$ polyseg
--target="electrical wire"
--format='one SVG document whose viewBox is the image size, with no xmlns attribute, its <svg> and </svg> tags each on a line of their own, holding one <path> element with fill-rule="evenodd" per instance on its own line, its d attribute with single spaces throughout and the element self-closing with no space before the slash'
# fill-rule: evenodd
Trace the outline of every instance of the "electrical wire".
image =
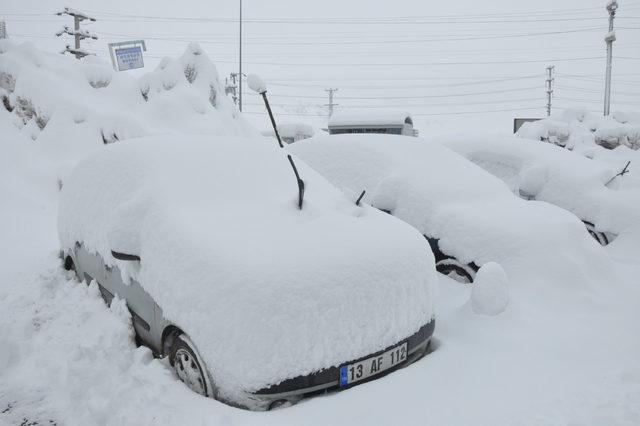
<svg viewBox="0 0 640 426">
<path fill-rule="evenodd" d="M 543 110 L 547 106 L 540 106 L 538 107 L 532 107 L 514 108 L 491 110 L 481 110 L 454 112 L 423 113 L 418 113 L 410 114 L 413 116 L 432 116 L 455 115 L 478 114 L 492 113 L 505 112 L 517 111 L 534 110 Z M 325 117 L 326 119 L 326 114 L 316 114 L 294 113 L 288 113 L 278 113 L 278 115 L 293 116 L 306 116 Z M 266 115 L 266 112 L 252 111 L 243 111 L 243 114 L 251 114 Z"/>
</svg>

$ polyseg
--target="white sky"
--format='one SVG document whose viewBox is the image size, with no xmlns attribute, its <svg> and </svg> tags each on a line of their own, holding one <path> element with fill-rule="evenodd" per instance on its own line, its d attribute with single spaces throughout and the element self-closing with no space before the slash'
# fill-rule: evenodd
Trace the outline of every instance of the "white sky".
<svg viewBox="0 0 640 426">
<path fill-rule="evenodd" d="M 319 127 L 325 124 L 327 96 L 323 88 L 339 87 L 335 100 L 344 111 L 363 107 L 378 112 L 382 107 L 406 110 L 413 114 L 416 125 L 420 130 L 481 125 L 501 132 L 510 132 L 513 116 L 541 116 L 545 113 L 545 66 L 556 65 L 554 109 L 581 105 L 595 112 L 601 112 L 605 61 L 604 35 L 608 26 L 604 0 L 508 0 L 443 2 L 399 0 L 393 2 L 329 0 L 320 2 L 244 0 L 243 51 L 243 72 L 260 74 L 269 86 L 269 95 L 279 122 L 304 120 Z M 30 40 L 44 50 L 57 51 L 72 42 L 52 35 L 72 19 L 51 15 L 65 5 L 92 13 L 99 21 L 85 26 L 101 38 L 86 45 L 96 54 L 107 57 L 107 42 L 141 38 L 147 40 L 146 70 L 154 67 L 162 56 L 181 54 L 189 41 L 198 41 L 216 64 L 222 78 L 238 68 L 238 1 L 155 1 L 151 0 L 73 1 L 2 0 L 0 19 L 6 19 L 10 36 L 16 40 Z M 612 110 L 640 109 L 640 0 L 621 0 L 616 20 L 617 37 L 614 50 Z M 244 110 L 260 129 L 269 127 L 260 98 L 244 90 Z"/>
</svg>

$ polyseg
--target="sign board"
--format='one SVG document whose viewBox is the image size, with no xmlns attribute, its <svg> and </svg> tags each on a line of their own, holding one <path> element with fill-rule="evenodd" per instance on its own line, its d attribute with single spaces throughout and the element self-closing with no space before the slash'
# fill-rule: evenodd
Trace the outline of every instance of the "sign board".
<svg viewBox="0 0 640 426">
<path fill-rule="evenodd" d="M 119 71 L 123 71 L 132 69 L 143 68 L 144 64 L 142 50 L 141 46 L 133 46 L 131 47 L 124 47 L 115 49 L 115 54 L 117 62 L 117 66 Z"/>
<path fill-rule="evenodd" d="M 539 118 L 514 118 L 513 129 L 513 133 L 515 134 L 525 122 L 532 122 L 537 121 L 542 119 Z"/>
</svg>

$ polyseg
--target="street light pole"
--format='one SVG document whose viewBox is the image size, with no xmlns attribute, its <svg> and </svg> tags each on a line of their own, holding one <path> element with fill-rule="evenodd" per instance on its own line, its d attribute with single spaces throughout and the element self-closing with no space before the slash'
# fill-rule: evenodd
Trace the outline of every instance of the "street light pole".
<svg viewBox="0 0 640 426">
<path fill-rule="evenodd" d="M 618 4 L 616 0 L 610 0 L 606 8 L 609 13 L 609 31 L 605 37 L 605 41 L 607 46 L 607 55 L 606 74 L 605 83 L 604 106 L 604 115 L 607 116 L 610 114 L 611 80 L 612 58 L 612 45 L 616 38 L 614 30 L 614 19 Z"/>
<path fill-rule="evenodd" d="M 239 63 L 238 86 L 238 98 L 239 110 L 242 111 L 242 52 L 242 0 L 239 0 Z"/>
</svg>

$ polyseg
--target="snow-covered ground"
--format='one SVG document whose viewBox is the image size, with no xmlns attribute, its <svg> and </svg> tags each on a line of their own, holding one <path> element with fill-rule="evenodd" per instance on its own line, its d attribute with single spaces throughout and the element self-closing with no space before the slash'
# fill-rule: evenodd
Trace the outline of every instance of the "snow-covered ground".
<svg viewBox="0 0 640 426">
<path fill-rule="evenodd" d="M 194 394 L 178 381 L 164 360 L 153 359 L 148 349 L 135 347 L 128 313 L 121 302 L 106 308 L 95 287 L 87 287 L 62 270 L 57 254 L 59 247 L 56 224 L 59 183 L 76 152 L 69 152 L 89 139 L 93 150 L 102 147 L 98 130 L 104 121 L 100 114 L 85 122 L 90 128 L 90 139 L 62 108 L 60 114 L 53 113 L 45 129 L 16 128 L 16 115 L 0 107 L 0 394 L 0 424 L 116 425 L 167 424 L 282 425 L 317 424 L 561 425 L 636 425 L 640 423 L 640 286 L 640 259 L 626 255 L 640 239 L 627 239 L 603 254 L 610 271 L 605 279 L 584 281 L 571 278 L 570 270 L 540 286 L 530 287 L 525 280 L 506 279 L 510 302 L 505 311 L 492 317 L 485 301 L 492 291 L 490 286 L 472 296 L 472 287 L 440 277 L 435 351 L 412 366 L 348 391 L 312 398 L 294 406 L 270 412 L 248 412 Z M 499 268 L 487 268 L 480 281 L 505 281 Z M 238 134 L 239 130 L 229 129 L 216 133 Z M 577 268 L 588 268 L 576 257 Z M 65 153 L 57 143 L 68 143 Z M 0 68 L 7 64 L 0 53 Z"/>
</svg>

